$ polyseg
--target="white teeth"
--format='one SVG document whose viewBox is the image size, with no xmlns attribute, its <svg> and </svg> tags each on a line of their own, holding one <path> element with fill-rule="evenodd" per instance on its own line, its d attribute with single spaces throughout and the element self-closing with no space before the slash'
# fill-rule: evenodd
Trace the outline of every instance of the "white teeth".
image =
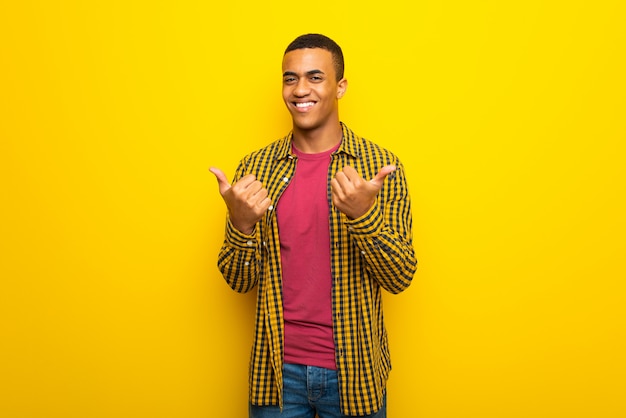
<svg viewBox="0 0 626 418">
<path fill-rule="evenodd" d="M 308 102 L 304 103 L 295 103 L 296 107 L 301 108 L 310 107 L 314 105 L 314 103 L 312 102 Z"/>
</svg>

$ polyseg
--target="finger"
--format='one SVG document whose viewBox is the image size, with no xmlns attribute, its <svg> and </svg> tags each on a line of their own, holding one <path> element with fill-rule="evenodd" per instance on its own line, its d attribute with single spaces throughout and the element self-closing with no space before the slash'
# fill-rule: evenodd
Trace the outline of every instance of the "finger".
<svg viewBox="0 0 626 418">
<path fill-rule="evenodd" d="M 347 192 L 353 188 L 350 180 L 346 174 L 342 171 L 338 171 L 335 176 L 331 181 L 331 187 L 335 189 L 338 193 L 343 194 Z"/>
<path fill-rule="evenodd" d="M 336 177 L 332 179 L 331 180 L 331 193 L 334 199 L 335 198 L 341 198 L 344 196 L 344 192 L 337 178 Z"/>
<path fill-rule="evenodd" d="M 356 170 L 351 166 L 345 166 L 342 171 L 348 180 L 352 182 L 357 180 L 361 177 L 360 176 Z"/>
<path fill-rule="evenodd" d="M 220 192 L 222 194 L 227 191 L 230 187 L 230 183 L 229 183 L 225 173 L 218 168 L 214 167 L 209 167 L 209 171 L 214 174 L 217 180 Z"/>
<path fill-rule="evenodd" d="M 244 176 L 243 176 L 237 183 L 242 185 L 245 189 L 246 188 L 251 184 L 255 182 L 256 182 L 256 177 L 252 174 L 248 174 Z"/>
<path fill-rule="evenodd" d="M 237 181 L 232 185 L 232 189 L 228 190 L 229 192 L 239 196 L 245 199 L 248 199 L 253 196 L 255 192 L 259 190 L 262 186 L 260 182 L 256 180 L 255 176 L 251 174 L 248 174 Z"/>
<path fill-rule="evenodd" d="M 249 196 L 250 201 L 255 203 L 255 204 L 260 206 L 263 201 L 267 198 L 268 194 L 268 193 L 267 189 L 263 188 L 260 182 L 256 182 L 251 187 L 255 188 L 251 192 Z"/>
<path fill-rule="evenodd" d="M 333 205 L 335 205 L 338 209 L 341 205 L 341 204 L 345 198 L 345 195 L 343 191 L 336 181 L 336 179 L 332 179 L 331 182 L 331 198 Z"/>
<path fill-rule="evenodd" d="M 264 212 L 268 210 L 272 203 L 271 199 L 269 197 L 265 197 L 258 205 L 260 209 Z"/>
<path fill-rule="evenodd" d="M 238 183 L 233 186 L 233 190 L 240 196 L 247 201 L 252 205 L 256 205 L 260 201 L 264 199 L 268 194 L 268 192 L 260 181 L 256 180 L 252 175 L 252 178 L 245 178 L 241 179 Z"/>
<path fill-rule="evenodd" d="M 394 165 L 387 165 L 382 168 L 378 173 L 370 182 L 382 188 L 382 184 L 388 175 L 396 170 L 396 166 Z"/>
</svg>

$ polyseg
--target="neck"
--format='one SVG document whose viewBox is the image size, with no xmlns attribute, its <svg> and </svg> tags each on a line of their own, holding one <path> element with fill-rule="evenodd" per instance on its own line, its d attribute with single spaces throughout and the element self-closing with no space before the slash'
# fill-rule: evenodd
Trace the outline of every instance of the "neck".
<svg viewBox="0 0 626 418">
<path fill-rule="evenodd" d="M 338 122 L 329 126 L 324 126 L 309 130 L 305 129 L 301 129 L 295 126 L 293 128 L 293 143 L 297 149 L 305 153 L 319 153 L 331 149 L 340 143 L 343 136 L 341 124 Z"/>
</svg>

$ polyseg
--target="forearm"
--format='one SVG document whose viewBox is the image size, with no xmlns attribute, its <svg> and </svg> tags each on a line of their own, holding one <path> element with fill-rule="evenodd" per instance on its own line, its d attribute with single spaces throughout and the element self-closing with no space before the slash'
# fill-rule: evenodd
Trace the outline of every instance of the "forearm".
<svg viewBox="0 0 626 418">
<path fill-rule="evenodd" d="M 218 267 L 228 285 L 234 290 L 241 293 L 245 293 L 253 289 L 257 283 L 258 279 L 258 270 L 259 246 L 255 230 L 251 235 L 246 235 L 235 229 L 230 221 L 227 221 L 225 237 L 224 243 L 218 255 Z"/>
<path fill-rule="evenodd" d="M 411 224 L 410 211 L 403 218 L 400 222 L 393 222 L 385 218 L 381 207 L 377 203 L 362 217 L 355 220 L 346 220 L 353 241 L 359 249 L 364 266 L 369 276 L 378 282 L 381 287 L 392 293 L 399 293 L 407 288 L 410 284 L 417 268 L 417 262 L 412 244 L 410 228 Z"/>
</svg>

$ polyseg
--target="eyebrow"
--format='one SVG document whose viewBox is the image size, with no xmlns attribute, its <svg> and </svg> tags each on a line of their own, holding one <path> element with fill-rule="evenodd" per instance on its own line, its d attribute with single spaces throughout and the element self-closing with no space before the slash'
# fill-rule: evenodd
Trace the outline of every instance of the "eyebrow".
<svg viewBox="0 0 626 418">
<path fill-rule="evenodd" d="M 306 75 L 311 76 L 309 75 L 320 74 L 324 74 L 324 72 L 318 69 L 314 69 L 306 72 Z M 290 71 L 287 71 L 283 73 L 283 77 L 288 76 L 298 76 L 298 74 L 294 72 Z"/>
</svg>

